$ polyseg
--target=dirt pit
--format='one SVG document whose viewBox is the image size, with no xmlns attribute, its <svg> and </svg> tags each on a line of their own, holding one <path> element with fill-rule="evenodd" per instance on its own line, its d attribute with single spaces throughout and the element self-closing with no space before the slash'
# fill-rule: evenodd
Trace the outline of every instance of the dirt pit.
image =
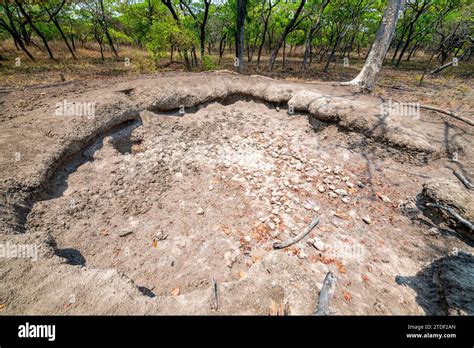
<svg viewBox="0 0 474 348">
<path fill-rule="evenodd" d="M 282 304 L 286 304 L 292 314 L 312 314 L 318 293 L 326 273 L 332 270 L 339 279 L 332 310 L 335 314 L 445 314 L 437 296 L 427 291 L 432 281 L 416 275 L 420 270 L 455 247 L 472 253 L 473 249 L 451 230 L 437 227 L 418 211 L 416 198 L 424 181 L 431 177 L 453 175 L 447 168 L 431 165 L 421 167 L 408 161 L 393 160 L 393 151 L 370 142 L 360 134 L 339 131 L 337 125 L 322 123 L 305 114 L 288 115 L 287 110 L 252 101 L 239 101 L 228 105 L 212 103 L 183 114 L 143 111 L 139 120 L 125 125 L 101 138 L 58 170 L 47 191 L 33 206 L 26 227 L 27 233 L 46 232 L 52 235 L 56 243 L 56 253 L 78 267 L 105 269 L 112 268 L 126 275 L 149 297 L 169 296 L 178 297 L 200 290 L 209 291 L 212 278 L 229 288 L 248 282 L 253 292 L 230 291 L 219 313 L 238 314 L 269 314 Z M 282 250 L 273 250 L 272 243 L 290 238 L 306 227 L 315 215 L 321 219 L 319 225 L 301 242 Z M 190 301 L 187 313 L 216 313 L 216 308 L 194 310 Z"/>
</svg>

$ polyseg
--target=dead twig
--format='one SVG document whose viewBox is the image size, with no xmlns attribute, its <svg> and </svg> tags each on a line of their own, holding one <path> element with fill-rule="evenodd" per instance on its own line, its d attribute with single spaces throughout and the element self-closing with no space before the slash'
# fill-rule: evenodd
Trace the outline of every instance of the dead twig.
<svg viewBox="0 0 474 348">
<path fill-rule="evenodd" d="M 414 90 L 401 86 L 393 85 L 389 85 L 385 84 L 377 83 L 377 87 L 378 86 L 386 88 L 395 89 L 405 91 L 412 91 Z"/>
<path fill-rule="evenodd" d="M 454 112 L 449 111 L 439 108 L 427 105 L 420 105 L 420 109 L 424 109 L 433 111 L 444 114 L 457 119 L 472 126 L 474 126 L 474 122 L 462 116 L 452 113 Z M 404 104 L 401 101 L 393 98 L 389 98 L 393 101 L 400 104 Z M 380 98 L 385 102 L 386 99 L 383 97 Z"/>
<path fill-rule="evenodd" d="M 465 186 L 466 188 L 470 190 L 474 190 L 474 185 L 466 178 L 465 178 L 461 172 L 454 170 L 453 173 Z"/>
<path fill-rule="evenodd" d="M 420 108 L 429 110 L 444 114 L 445 114 L 452 117 L 457 119 L 468 124 L 472 126 L 474 126 L 474 122 L 466 118 L 459 115 L 454 114 L 453 112 L 438 108 L 431 106 L 424 105 L 420 105 Z"/>
<path fill-rule="evenodd" d="M 214 276 L 212 276 L 211 279 L 211 283 L 213 298 L 214 302 L 213 305 L 213 309 L 217 311 L 218 309 L 218 292 L 217 283 L 215 280 Z"/>
<path fill-rule="evenodd" d="M 332 298 L 334 294 L 338 278 L 331 272 L 328 272 L 324 280 L 323 285 L 319 294 L 319 298 L 315 314 L 316 315 L 320 316 L 329 314 L 329 305 Z"/>
<path fill-rule="evenodd" d="M 443 210 L 447 212 L 457 221 L 461 224 L 467 227 L 470 231 L 474 231 L 474 225 L 470 222 L 462 217 L 456 212 L 451 208 L 449 207 L 438 204 L 432 203 L 427 203 L 426 206 L 431 207 L 437 208 Z"/>
<path fill-rule="evenodd" d="M 287 241 L 280 243 L 274 243 L 273 246 L 274 249 L 280 249 L 285 248 L 294 244 L 298 242 L 306 236 L 319 222 L 319 220 L 317 216 L 315 216 L 311 222 L 304 230 L 294 237 L 287 240 Z"/>
</svg>

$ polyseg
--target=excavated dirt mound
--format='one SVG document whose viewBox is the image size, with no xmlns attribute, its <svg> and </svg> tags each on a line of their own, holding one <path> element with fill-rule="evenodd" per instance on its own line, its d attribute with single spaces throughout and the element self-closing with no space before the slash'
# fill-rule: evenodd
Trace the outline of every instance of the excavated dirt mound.
<svg viewBox="0 0 474 348">
<path fill-rule="evenodd" d="M 472 254 L 472 241 L 452 225 L 424 210 L 424 200 L 448 202 L 421 192 L 423 184 L 437 183 L 433 178 L 453 178 L 450 158 L 455 151 L 468 174 L 472 168 L 472 134 L 463 125 L 423 113 L 420 120 L 382 116 L 378 98 L 351 94 L 348 90 L 324 85 L 297 84 L 255 77 L 246 78 L 223 73 L 175 74 L 108 84 L 97 82 L 81 85 L 19 91 L 4 95 L 1 142 L 2 213 L 0 246 L 34 246 L 35 257 L 13 257 L 11 252 L 0 260 L 0 302 L 5 314 L 44 313 L 169 314 L 267 314 L 286 304 L 292 314 L 313 314 L 324 276 L 332 270 L 339 279 L 331 310 L 338 314 L 430 314 L 430 295 L 421 287 L 408 287 L 401 279 L 418 279 L 420 271 L 455 248 Z M 61 117 L 54 115 L 54 104 L 63 100 L 97 102 L 95 117 Z M 317 215 L 321 222 L 304 240 L 284 250 L 273 250 L 272 243 L 294 237 Z M 469 220 L 470 193 L 460 186 L 459 212 Z M 211 280 L 218 284 L 217 306 Z M 469 272 L 472 263 L 463 263 L 461 272 Z M 17 109 L 17 99 L 30 104 Z"/>
</svg>

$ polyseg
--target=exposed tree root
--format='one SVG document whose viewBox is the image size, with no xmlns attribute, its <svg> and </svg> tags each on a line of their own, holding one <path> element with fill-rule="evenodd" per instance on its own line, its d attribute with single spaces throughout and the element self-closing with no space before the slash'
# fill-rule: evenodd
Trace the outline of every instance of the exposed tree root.
<svg viewBox="0 0 474 348">
<path fill-rule="evenodd" d="M 438 204 L 432 203 L 427 203 L 426 206 L 431 207 L 437 208 L 443 210 L 447 212 L 457 221 L 461 224 L 467 227 L 470 231 L 474 231 L 474 225 L 470 222 L 462 217 L 451 208 L 449 207 Z"/>
<path fill-rule="evenodd" d="M 474 190 L 474 185 L 471 183 L 470 183 L 468 179 L 464 177 L 462 173 L 458 171 L 454 170 L 453 173 L 465 186 L 466 188 L 470 190 Z"/>
</svg>

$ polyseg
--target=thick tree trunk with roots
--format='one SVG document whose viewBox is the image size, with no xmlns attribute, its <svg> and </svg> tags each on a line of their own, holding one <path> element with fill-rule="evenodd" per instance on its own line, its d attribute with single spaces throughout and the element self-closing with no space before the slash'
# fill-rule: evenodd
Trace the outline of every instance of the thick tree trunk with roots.
<svg viewBox="0 0 474 348">
<path fill-rule="evenodd" d="M 374 87 L 376 78 L 381 69 L 385 56 L 388 50 L 395 31 L 399 13 L 401 8 L 402 0 L 390 0 L 376 34 L 376 37 L 363 68 L 357 76 L 351 81 L 343 84 L 355 86 L 362 90 L 368 91 L 372 91 Z"/>
</svg>

